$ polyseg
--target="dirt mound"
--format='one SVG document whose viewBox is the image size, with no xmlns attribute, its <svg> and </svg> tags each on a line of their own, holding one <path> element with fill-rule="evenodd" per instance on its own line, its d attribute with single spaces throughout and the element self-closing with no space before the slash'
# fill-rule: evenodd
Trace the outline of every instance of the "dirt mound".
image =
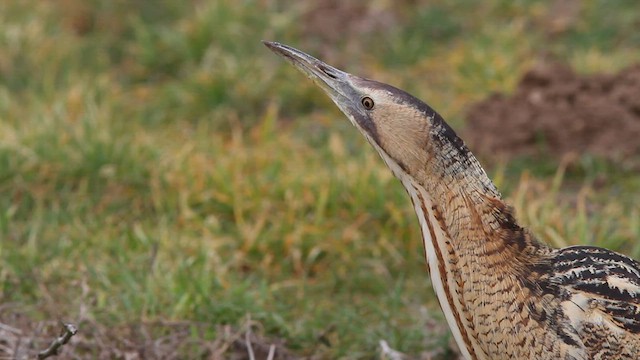
<svg viewBox="0 0 640 360">
<path fill-rule="evenodd" d="M 512 97 L 496 94 L 472 106 L 467 116 L 467 126 L 463 134 L 471 149 L 480 154 L 489 157 L 499 156 L 508 158 L 520 155 L 532 155 L 547 154 L 561 156 L 572 153 L 581 154 L 586 152 L 613 160 L 626 159 L 640 155 L 640 64 L 633 65 L 613 75 L 578 75 L 565 65 L 553 63 L 539 66 L 524 75 Z"/>
</svg>

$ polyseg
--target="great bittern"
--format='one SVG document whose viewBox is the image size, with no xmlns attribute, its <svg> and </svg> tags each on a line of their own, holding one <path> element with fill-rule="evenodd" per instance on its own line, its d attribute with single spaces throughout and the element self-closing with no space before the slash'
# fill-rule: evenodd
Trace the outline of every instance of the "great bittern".
<svg viewBox="0 0 640 360">
<path fill-rule="evenodd" d="M 264 42 L 267 47 L 290 62 L 319 85 L 376 150 L 409 194 L 421 227 L 426 257 L 434 290 L 459 348 L 465 359 L 640 359 L 640 264 L 632 259 L 602 248 L 583 246 L 554 249 L 536 239 L 532 233 L 521 227 L 478 161 L 440 115 L 422 101 L 392 86 L 346 73 L 291 47 L 273 42 Z"/>
</svg>

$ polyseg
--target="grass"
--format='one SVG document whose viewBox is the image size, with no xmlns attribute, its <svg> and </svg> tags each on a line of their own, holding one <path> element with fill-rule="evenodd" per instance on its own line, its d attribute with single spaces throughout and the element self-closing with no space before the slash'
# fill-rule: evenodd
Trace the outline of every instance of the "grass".
<svg viewBox="0 0 640 360">
<path fill-rule="evenodd" d="M 412 355 L 427 351 L 447 353 L 450 339 L 426 274 L 418 226 L 403 189 L 364 141 L 312 84 L 261 46 L 259 39 L 279 40 L 327 58 L 350 71 L 402 86 L 429 102 L 460 128 L 465 106 L 495 91 L 511 91 L 521 73 L 548 49 L 583 72 L 613 72 L 640 55 L 632 25 L 639 21 L 632 2 L 589 1 L 572 27 L 551 37 L 543 31 L 548 7 L 542 2 L 492 0 L 484 3 L 436 1 L 414 12 L 409 3 L 383 9 L 396 19 L 390 28 L 374 27 L 325 45 L 318 40 L 326 29 L 312 27 L 300 20 L 314 13 L 313 4 L 252 1 L 177 2 L 169 1 L 76 1 L 48 2 L 7 0 L 0 5 L 0 181 L 0 304 L 14 304 L 32 320 L 78 319 L 109 328 L 154 321 L 191 321 L 209 324 L 204 338 L 212 341 L 222 335 L 220 325 L 242 326 L 249 315 L 267 337 L 285 339 L 287 347 L 299 354 L 333 358 L 370 358 L 379 355 L 379 341 L 384 339 L 393 348 Z M 524 159 L 492 169 L 492 175 L 517 210 L 521 220 L 552 245 L 595 244 L 640 257 L 639 175 L 586 156 L 573 169 Z M 606 185 L 595 190 L 595 178 L 606 176 Z M 353 13 L 353 21 L 368 21 Z"/>
</svg>

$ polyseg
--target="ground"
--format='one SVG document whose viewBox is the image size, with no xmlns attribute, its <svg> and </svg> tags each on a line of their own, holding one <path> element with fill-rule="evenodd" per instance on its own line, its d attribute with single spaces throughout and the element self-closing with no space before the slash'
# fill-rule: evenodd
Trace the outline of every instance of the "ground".
<svg viewBox="0 0 640 360">
<path fill-rule="evenodd" d="M 426 274 L 418 225 L 405 192 L 370 147 L 318 88 L 260 44 L 263 39 L 291 44 L 345 70 L 406 89 L 437 109 L 478 153 L 522 223 L 552 245 L 593 244 L 640 258 L 640 178 L 633 165 L 634 151 L 612 156 L 589 148 L 600 131 L 589 132 L 589 142 L 574 134 L 563 142 L 589 143 L 578 154 L 558 159 L 552 136 L 562 130 L 546 125 L 538 131 L 551 133 L 526 142 L 525 150 L 510 146 L 494 157 L 493 149 L 509 143 L 511 134 L 477 128 L 469 135 L 464 123 L 491 126 L 494 118 L 475 124 L 473 109 L 484 106 L 488 112 L 516 106 L 520 95 L 536 88 L 547 105 L 527 115 L 559 107 L 535 83 L 556 73 L 527 73 L 551 58 L 569 66 L 567 85 L 633 70 L 633 60 L 640 58 L 636 1 L 559 1 L 550 3 L 521 1 L 377 1 L 363 7 L 339 2 L 229 1 L 113 0 L 5 0 L 0 6 L 0 357 L 34 356 L 59 334 L 61 321 L 76 323 L 80 331 L 62 350 L 61 358 L 252 358 L 294 358 L 369 359 L 401 353 L 409 358 L 448 359 L 457 354 Z M 475 106 L 498 93 L 502 100 Z"/>
<path fill-rule="evenodd" d="M 640 64 L 632 65 L 614 74 L 603 74 L 581 75 L 575 73 L 569 66 L 555 62 L 543 63 L 523 75 L 513 95 L 496 94 L 470 108 L 468 115 L 467 127 L 464 132 L 466 141 L 480 154 L 506 157 L 551 155 L 560 157 L 587 153 L 614 161 L 637 160 L 640 154 L 640 101 Z"/>
</svg>

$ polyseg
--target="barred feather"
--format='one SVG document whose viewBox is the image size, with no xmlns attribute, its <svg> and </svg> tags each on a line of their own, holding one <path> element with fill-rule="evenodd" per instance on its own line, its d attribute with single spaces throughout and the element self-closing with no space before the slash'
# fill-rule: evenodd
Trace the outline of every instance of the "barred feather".
<svg viewBox="0 0 640 360">
<path fill-rule="evenodd" d="M 585 246 L 576 246 L 557 250 L 553 259 L 552 276 L 549 281 L 556 286 L 570 294 L 572 298 L 581 298 L 583 313 L 572 319 L 575 327 L 580 328 L 582 323 L 589 320 L 595 314 L 600 315 L 600 323 L 605 324 L 614 332 L 627 332 L 631 334 L 640 334 L 640 263 L 626 256 L 601 248 Z"/>
</svg>

